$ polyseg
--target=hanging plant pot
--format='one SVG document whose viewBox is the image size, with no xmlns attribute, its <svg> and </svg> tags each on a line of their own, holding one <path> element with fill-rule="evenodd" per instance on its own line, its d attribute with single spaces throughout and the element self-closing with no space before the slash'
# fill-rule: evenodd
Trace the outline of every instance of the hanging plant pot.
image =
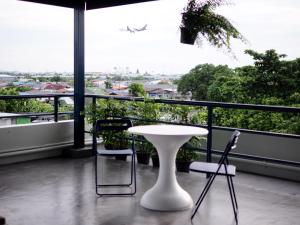
<svg viewBox="0 0 300 225">
<path fill-rule="evenodd" d="M 184 44 L 194 45 L 195 41 L 197 36 L 196 36 L 190 32 L 187 28 L 183 27 L 180 27 L 181 33 L 181 35 L 180 42 Z"/>
</svg>

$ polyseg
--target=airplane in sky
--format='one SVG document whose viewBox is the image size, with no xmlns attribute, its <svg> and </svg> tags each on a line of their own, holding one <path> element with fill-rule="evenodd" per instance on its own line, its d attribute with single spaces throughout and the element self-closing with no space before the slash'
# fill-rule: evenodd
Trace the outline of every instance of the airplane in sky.
<svg viewBox="0 0 300 225">
<path fill-rule="evenodd" d="M 143 31 L 147 29 L 147 24 L 146 24 L 141 28 L 134 28 L 135 31 L 140 32 L 138 31 Z"/>
<path fill-rule="evenodd" d="M 126 29 L 119 29 L 122 31 L 127 31 L 131 33 L 140 32 L 141 31 L 145 31 L 147 29 L 147 25 L 146 23 L 143 27 L 139 28 L 131 28 L 128 26 L 127 25 Z"/>
</svg>

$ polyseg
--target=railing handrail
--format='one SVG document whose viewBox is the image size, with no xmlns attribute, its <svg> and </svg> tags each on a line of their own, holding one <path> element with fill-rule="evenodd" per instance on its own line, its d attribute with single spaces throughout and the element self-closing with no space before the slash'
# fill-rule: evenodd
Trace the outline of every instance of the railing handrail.
<svg viewBox="0 0 300 225">
<path fill-rule="evenodd" d="M 267 111 L 281 112 L 300 113 L 300 107 L 281 106 L 267 105 L 252 104 L 238 103 L 230 103 L 210 101 L 206 101 L 184 100 L 162 99 L 153 99 L 153 102 L 157 103 L 176 104 L 194 106 L 203 106 L 207 107 L 210 106 L 215 108 L 218 107 L 222 108 L 243 109 L 247 109 Z M 74 97 L 74 94 L 46 94 L 44 95 L 0 95 L 0 100 L 16 99 L 33 98 L 39 98 L 70 97 Z M 144 101 L 144 98 L 138 97 L 122 97 L 103 95 L 90 94 L 86 94 L 85 97 L 94 98 L 92 97 L 107 99 L 111 99 L 131 101 Z"/>
<path fill-rule="evenodd" d="M 0 100 L 4 100 L 19 99 L 30 98 L 28 99 L 33 98 L 31 99 L 40 98 L 46 98 L 63 97 L 74 97 L 74 94 L 70 94 L 72 93 L 68 94 L 52 94 L 38 95 L 34 94 L 26 95 L 0 95 Z"/>
<path fill-rule="evenodd" d="M 248 104 L 242 103 L 228 103 L 222 102 L 206 101 L 184 100 L 162 99 L 151 99 L 156 103 L 177 104 L 183 105 L 196 106 L 201 106 L 218 108 L 218 107 L 222 108 L 243 109 L 261 110 L 263 111 L 284 112 L 296 113 L 300 113 L 300 107 L 281 106 L 267 105 Z M 144 98 L 138 97 L 121 97 L 102 95 L 88 94 L 84 96 L 87 97 L 94 98 L 92 97 L 107 99 L 125 100 L 130 101 L 144 101 Z"/>
</svg>

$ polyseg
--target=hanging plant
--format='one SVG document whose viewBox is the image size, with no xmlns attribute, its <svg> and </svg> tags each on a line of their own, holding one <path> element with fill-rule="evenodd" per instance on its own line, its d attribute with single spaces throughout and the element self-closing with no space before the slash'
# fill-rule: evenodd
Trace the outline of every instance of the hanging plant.
<svg viewBox="0 0 300 225">
<path fill-rule="evenodd" d="M 214 11 L 217 7 L 225 4 L 225 0 L 189 0 L 187 6 L 184 10 L 182 14 L 182 20 L 180 28 L 181 32 L 181 43 L 190 44 L 194 44 L 197 40 L 199 44 L 205 39 L 213 46 L 220 48 L 225 48 L 231 53 L 231 38 L 238 39 L 244 42 L 246 42 L 245 38 L 241 34 L 230 22 L 228 19 L 221 15 L 215 13 Z"/>
</svg>

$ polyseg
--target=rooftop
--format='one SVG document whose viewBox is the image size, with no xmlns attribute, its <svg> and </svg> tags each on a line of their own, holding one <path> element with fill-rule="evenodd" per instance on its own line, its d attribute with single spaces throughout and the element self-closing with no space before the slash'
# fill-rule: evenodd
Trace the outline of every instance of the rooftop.
<svg viewBox="0 0 300 225">
<path fill-rule="evenodd" d="M 95 194 L 94 185 L 93 158 L 71 159 L 57 158 L 38 160 L 4 166 L 0 166 L 0 211 L 1 215 L 6 217 L 8 225 L 22 225 L 26 224 L 35 225 L 67 225 L 81 225 L 107 225 L 114 224 L 139 225 L 143 224 L 148 225 L 187 225 L 192 224 L 190 220 L 191 211 L 169 212 L 160 212 L 144 209 L 139 204 L 142 194 L 155 183 L 158 170 L 150 166 L 138 165 L 137 171 L 138 189 L 137 194 L 133 197 L 99 197 Z M 234 179 L 239 206 L 239 220 L 241 225 L 266 224 L 286 225 L 299 224 L 300 218 L 299 210 L 300 206 L 300 183 L 253 175 L 239 172 Z M 214 183 L 210 192 L 194 219 L 193 224 L 211 225 L 216 224 L 235 224 L 225 177 L 219 177 Z M 190 193 L 193 199 L 196 199 L 206 181 L 205 175 L 193 173 L 177 173 L 178 181 L 182 187 Z M 113 177 L 124 178 L 123 174 L 129 163 L 106 158 L 103 165 L 107 177 Z"/>
</svg>

